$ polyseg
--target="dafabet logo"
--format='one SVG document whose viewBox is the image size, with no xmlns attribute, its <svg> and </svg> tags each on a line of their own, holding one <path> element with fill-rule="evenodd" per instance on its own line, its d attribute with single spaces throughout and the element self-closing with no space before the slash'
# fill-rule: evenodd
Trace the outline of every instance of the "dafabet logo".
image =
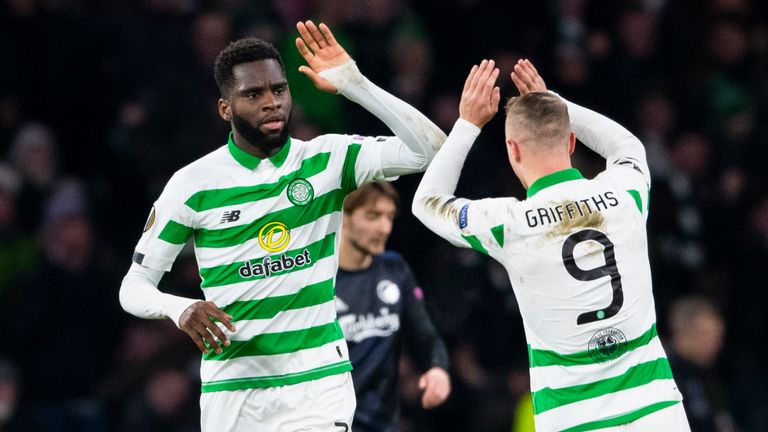
<svg viewBox="0 0 768 432">
<path fill-rule="evenodd" d="M 258 241 L 260 246 L 265 250 L 269 252 L 277 252 L 281 251 L 287 247 L 290 241 L 290 231 L 286 225 L 280 222 L 269 222 L 260 229 L 258 235 Z"/>
<path fill-rule="evenodd" d="M 299 250 L 289 251 L 277 256 L 266 256 L 261 259 L 252 260 L 245 261 L 238 271 L 241 277 L 245 279 L 256 278 L 265 278 L 309 266 L 312 262 L 309 249 Z M 265 251 L 273 253 L 282 251 L 287 248 L 290 242 L 290 231 L 284 223 L 274 221 L 266 224 L 258 231 L 258 240 L 259 244 Z"/>
</svg>

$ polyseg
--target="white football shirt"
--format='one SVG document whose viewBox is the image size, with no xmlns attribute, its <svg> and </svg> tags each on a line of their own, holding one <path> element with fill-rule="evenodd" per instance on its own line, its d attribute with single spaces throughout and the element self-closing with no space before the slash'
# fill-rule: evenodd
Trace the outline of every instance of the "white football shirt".
<svg viewBox="0 0 768 432">
<path fill-rule="evenodd" d="M 505 267 L 519 303 L 528 345 L 532 395 L 536 427 L 541 431 L 582 431 L 623 424 L 679 402 L 682 398 L 675 384 L 667 358 L 657 335 L 645 223 L 647 218 L 650 179 L 643 149 L 638 140 L 619 125 L 587 109 L 568 103 L 572 126 L 582 141 L 607 159 L 607 169 L 592 180 L 584 179 L 577 169 L 565 169 L 540 178 L 529 186 L 527 199 L 499 198 L 473 201 L 452 196 L 464 158 L 480 129 L 460 119 L 425 175 L 413 201 L 414 213 L 431 229 L 457 246 L 471 247 L 496 259 Z"/>
<path fill-rule="evenodd" d="M 279 386 L 301 382 L 351 370 L 346 344 L 335 314 L 334 289 L 343 200 L 357 185 L 385 178 L 381 164 L 383 148 L 400 146 L 398 138 L 324 135 L 307 142 L 291 138 L 277 154 L 262 160 L 240 150 L 233 141 L 178 171 L 171 179 L 154 206 L 149 225 L 136 247 L 134 262 L 156 270 L 167 271 L 188 239 L 193 239 L 205 297 L 234 317 L 235 333 L 225 330 L 232 343 L 219 354 L 212 352 L 203 355 L 201 370 L 202 392 Z"/>
</svg>

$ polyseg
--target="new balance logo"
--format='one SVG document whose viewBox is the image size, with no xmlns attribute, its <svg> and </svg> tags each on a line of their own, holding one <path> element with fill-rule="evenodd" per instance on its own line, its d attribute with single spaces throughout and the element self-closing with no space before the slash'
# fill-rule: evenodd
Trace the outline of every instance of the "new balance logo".
<svg viewBox="0 0 768 432">
<path fill-rule="evenodd" d="M 234 222 L 238 220 L 239 220 L 241 211 L 239 210 L 233 210 L 231 211 L 225 211 L 221 219 L 221 224 Z"/>
</svg>

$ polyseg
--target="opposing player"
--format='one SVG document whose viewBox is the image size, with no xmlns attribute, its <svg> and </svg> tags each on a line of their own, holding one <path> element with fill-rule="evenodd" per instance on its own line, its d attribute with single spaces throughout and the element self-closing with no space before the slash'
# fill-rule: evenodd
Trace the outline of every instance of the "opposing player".
<svg viewBox="0 0 768 432">
<path fill-rule="evenodd" d="M 290 138 L 291 96 L 280 54 L 270 44 L 252 38 L 235 41 L 218 55 L 214 75 L 222 95 L 218 102 L 219 115 L 233 127 L 227 144 L 176 172 L 153 207 L 119 294 L 124 310 L 143 318 L 169 318 L 191 337 L 203 353 L 202 370 L 201 422 L 203 431 L 349 431 L 355 405 L 348 350 L 334 310 L 334 279 L 337 269 L 342 204 L 346 195 L 363 183 L 424 170 L 446 135 L 413 108 L 372 84 L 362 75 L 326 25 L 309 22 L 298 23 L 297 47 L 309 65 L 300 68 L 321 90 L 340 93 L 377 115 L 398 137 L 365 138 L 360 136 L 324 135 L 307 142 Z M 156 286 L 188 239 L 193 239 L 206 301 L 176 297 L 160 292 Z"/>
<path fill-rule="evenodd" d="M 507 154 L 512 169 L 527 190 L 527 199 L 499 198 L 474 201 L 453 196 L 464 160 L 479 132 L 499 108 L 499 89 L 494 87 L 498 72 L 491 61 L 484 61 L 469 74 L 462 95 L 459 120 L 423 178 L 413 201 L 413 211 L 425 225 L 457 246 L 470 247 L 492 256 L 506 267 L 519 303 L 528 343 L 533 404 L 537 431 L 689 431 L 688 424 L 666 355 L 657 335 L 645 227 L 648 211 L 649 173 L 642 144 L 627 130 L 606 117 L 548 93 L 545 84 L 529 61 L 519 61 L 511 77 L 522 94 L 507 103 L 505 129 Z M 584 144 L 607 160 L 607 169 L 592 180 L 584 179 L 569 161 L 576 142 L 571 126 Z"/>
<path fill-rule="evenodd" d="M 336 282 L 336 307 L 340 323 L 349 347 L 350 359 L 354 368 L 352 373 L 357 399 L 354 424 L 355 432 L 392 432 L 400 430 L 398 383 L 400 353 L 404 343 L 424 372 L 417 383 L 423 391 L 421 403 L 424 408 L 431 409 L 443 403 L 449 395 L 451 387 L 448 372 L 448 353 L 442 340 L 431 321 L 422 302 L 423 295 L 408 265 L 398 253 L 384 251 L 399 205 L 399 194 L 390 184 L 381 182 L 364 185 L 349 195 L 344 204 L 339 266 Z"/>
</svg>

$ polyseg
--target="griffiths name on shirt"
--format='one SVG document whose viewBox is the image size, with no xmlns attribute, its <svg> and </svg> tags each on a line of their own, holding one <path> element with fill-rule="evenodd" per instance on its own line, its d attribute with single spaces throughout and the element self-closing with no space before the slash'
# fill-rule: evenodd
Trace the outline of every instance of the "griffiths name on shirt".
<svg viewBox="0 0 768 432">
<path fill-rule="evenodd" d="M 563 203 L 551 206 L 534 208 L 525 212 L 525 216 L 529 227 L 534 228 L 538 226 L 559 223 L 565 220 L 572 220 L 579 218 L 587 217 L 592 214 L 616 206 L 620 204 L 613 191 L 607 191 L 591 197 L 573 201 L 564 201 Z"/>
</svg>

